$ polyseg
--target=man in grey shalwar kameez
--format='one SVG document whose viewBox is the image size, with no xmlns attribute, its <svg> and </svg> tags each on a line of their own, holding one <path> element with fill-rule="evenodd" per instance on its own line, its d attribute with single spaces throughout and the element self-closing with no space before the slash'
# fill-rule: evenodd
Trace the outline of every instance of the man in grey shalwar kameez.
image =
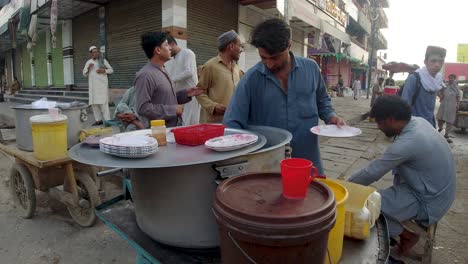
<svg viewBox="0 0 468 264">
<path fill-rule="evenodd" d="M 453 141 L 449 138 L 449 134 L 455 121 L 456 117 L 456 113 L 459 107 L 460 97 L 460 90 L 456 82 L 455 83 L 456 75 L 451 73 L 449 76 L 449 81 L 448 85 L 439 92 L 440 102 L 440 106 L 438 112 L 436 116 L 438 123 L 438 132 L 442 132 L 444 123 L 446 123 L 445 133 L 445 137 L 450 144 Z"/>
<path fill-rule="evenodd" d="M 191 97 L 202 94 L 203 90 L 195 87 L 176 92 L 174 84 L 170 78 L 164 67 L 164 63 L 171 59 L 171 48 L 168 43 L 166 34 L 162 32 L 150 32 L 142 35 L 142 47 L 149 61 L 144 67 L 137 72 L 135 82 L 136 106 L 138 114 L 142 117 L 145 127 L 149 128 L 149 121 L 154 120 L 165 120 L 167 127 L 173 127 L 181 124 L 181 116 L 184 108 L 183 105 L 191 100 Z"/>
<path fill-rule="evenodd" d="M 369 185 L 377 181 L 391 170 L 396 170 L 394 185 L 388 188 L 379 191 L 382 197 L 382 213 L 387 217 L 390 236 L 395 237 L 400 236 L 400 253 L 407 253 L 417 241 L 417 235 L 404 229 L 401 223 L 408 220 L 415 220 L 426 226 L 430 225 L 440 220 L 449 209 L 455 197 L 456 187 L 456 165 L 450 147 L 442 136 L 425 119 L 418 117 L 411 117 L 411 107 L 398 96 L 380 96 L 371 110 L 371 117 L 375 118 L 379 128 L 389 137 L 395 137 L 394 143 L 390 146 L 381 157 L 373 161 L 366 167 L 350 176 L 349 181 L 364 185 Z"/>
</svg>

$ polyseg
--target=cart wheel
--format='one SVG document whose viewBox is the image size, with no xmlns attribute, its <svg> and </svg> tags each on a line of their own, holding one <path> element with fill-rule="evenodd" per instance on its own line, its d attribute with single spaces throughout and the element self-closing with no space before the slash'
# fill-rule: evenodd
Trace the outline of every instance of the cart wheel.
<svg viewBox="0 0 468 264">
<path fill-rule="evenodd" d="M 89 227 L 93 225 L 95 221 L 96 217 L 95 212 L 95 208 L 100 202 L 98 191 L 94 182 L 90 176 L 84 172 L 79 171 L 75 171 L 75 176 L 77 184 L 77 190 L 79 198 L 78 206 L 67 206 L 69 212 L 75 222 L 84 227 Z"/>
<path fill-rule="evenodd" d="M 34 214 L 36 206 L 35 188 L 33 179 L 27 167 L 22 164 L 15 163 L 10 172 L 10 191 L 19 216 L 27 219 L 31 218 Z"/>
</svg>

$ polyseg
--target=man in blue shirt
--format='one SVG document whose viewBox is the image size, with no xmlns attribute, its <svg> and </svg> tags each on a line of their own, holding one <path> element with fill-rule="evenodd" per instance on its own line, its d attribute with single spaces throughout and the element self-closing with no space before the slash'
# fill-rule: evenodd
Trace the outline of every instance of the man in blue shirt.
<svg viewBox="0 0 468 264">
<path fill-rule="evenodd" d="M 444 64 L 446 54 L 446 50 L 442 48 L 434 46 L 428 46 L 425 55 L 425 67 L 417 70 L 415 74 L 411 74 L 406 81 L 401 95 L 404 100 L 409 103 L 412 108 L 412 115 L 415 116 L 425 118 L 435 129 L 435 121 L 434 112 L 437 93 L 445 86 L 443 83 L 443 76 L 439 73 Z M 417 74 L 419 76 L 420 82 L 419 84 L 418 81 Z"/>
<path fill-rule="evenodd" d="M 329 124 L 344 125 L 344 120 L 336 115 L 320 74 L 320 70 L 316 62 L 310 59 L 296 57 L 290 52 L 291 44 L 291 29 L 284 21 L 275 18 L 264 21 L 256 26 L 251 35 L 251 44 L 258 49 L 261 61 L 248 71 L 240 81 L 233 96 L 225 114 L 223 122 L 226 126 L 234 128 L 246 128 L 250 125 L 262 125 L 280 128 L 290 131 L 293 135 L 292 143 L 292 156 L 311 160 L 318 169 L 320 174 L 324 172 L 321 163 L 317 136 L 310 132 L 310 128 L 317 125 L 319 118 Z"/>
</svg>

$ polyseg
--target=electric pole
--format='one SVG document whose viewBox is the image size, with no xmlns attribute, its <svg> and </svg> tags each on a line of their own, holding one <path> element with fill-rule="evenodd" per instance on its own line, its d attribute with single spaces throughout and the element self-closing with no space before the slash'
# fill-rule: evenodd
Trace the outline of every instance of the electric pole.
<svg viewBox="0 0 468 264">
<path fill-rule="evenodd" d="M 370 50 L 368 60 L 369 69 L 368 70 L 368 76 L 367 83 L 368 81 L 367 89 L 367 93 L 366 98 L 369 99 L 372 82 L 374 54 L 376 53 L 376 38 L 378 29 L 377 26 L 379 16 L 377 8 L 377 0 L 371 0 L 371 6 L 370 10 L 371 20 L 371 27 Z M 377 70 L 377 65 L 375 65 L 375 70 Z"/>
</svg>

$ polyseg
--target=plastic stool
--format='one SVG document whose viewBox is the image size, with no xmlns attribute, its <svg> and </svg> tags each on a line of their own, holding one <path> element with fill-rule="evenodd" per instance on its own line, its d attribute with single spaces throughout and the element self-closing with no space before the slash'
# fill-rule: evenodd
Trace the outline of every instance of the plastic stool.
<svg viewBox="0 0 468 264">
<path fill-rule="evenodd" d="M 437 226 L 437 222 L 427 227 L 424 226 L 413 221 L 406 221 L 401 224 L 405 227 L 404 228 L 419 235 L 421 239 L 425 239 L 424 246 L 424 252 L 422 256 L 417 257 L 419 261 L 424 264 L 430 264 L 432 260 L 432 254 L 433 248 L 435 244 L 435 239 Z"/>
</svg>

